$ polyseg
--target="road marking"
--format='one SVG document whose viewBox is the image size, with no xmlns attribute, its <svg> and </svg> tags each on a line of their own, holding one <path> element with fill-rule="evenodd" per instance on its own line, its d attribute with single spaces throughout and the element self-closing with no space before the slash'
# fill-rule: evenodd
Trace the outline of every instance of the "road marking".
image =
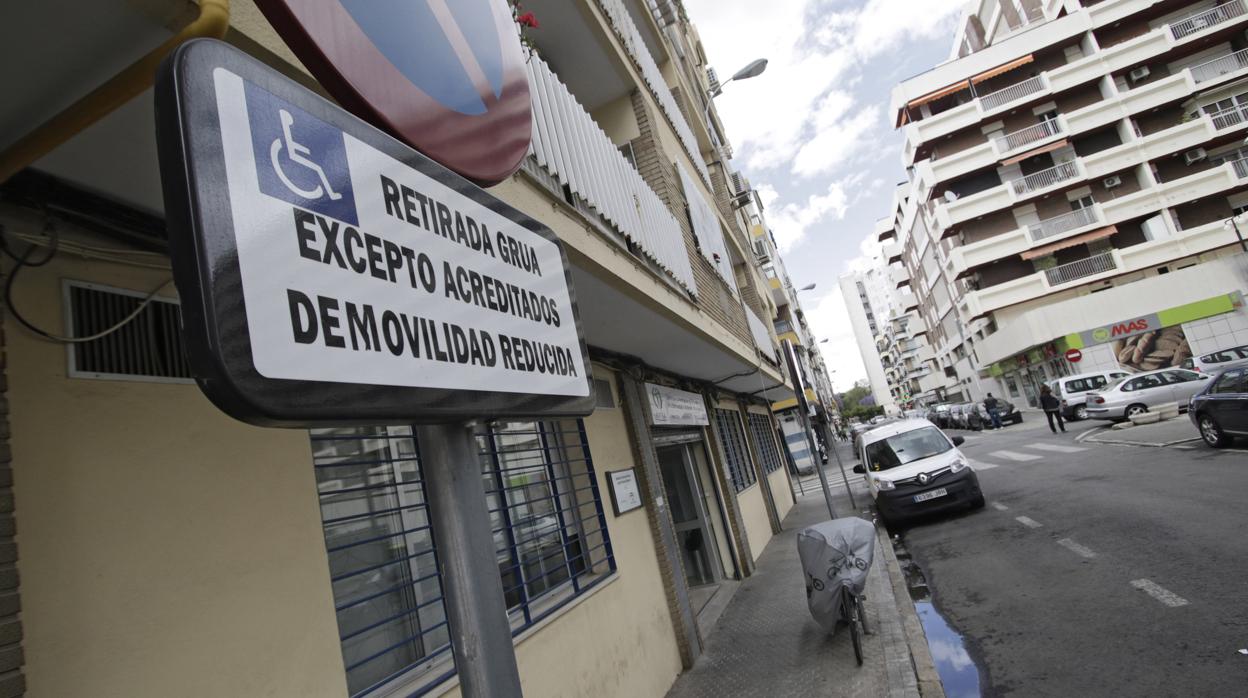
<svg viewBox="0 0 1248 698">
<path fill-rule="evenodd" d="M 1164 605 L 1171 607 L 1179 607 L 1189 604 L 1188 600 L 1183 598 L 1147 579 L 1138 579 L 1130 582 L 1130 586 L 1145 592 Z"/>
<path fill-rule="evenodd" d="M 1016 517 L 1016 521 L 1030 528 L 1038 528 L 1042 527 L 1042 524 L 1026 516 L 1020 516 Z"/>
<path fill-rule="evenodd" d="M 999 502 L 992 502 L 991 505 L 993 508 L 999 511 L 1008 511 L 1009 507 Z"/>
<path fill-rule="evenodd" d="M 1003 450 L 992 452 L 990 455 L 1014 461 L 1023 462 L 1042 459 L 1042 456 Z"/>
<path fill-rule="evenodd" d="M 971 460 L 970 464 L 973 470 L 979 471 L 983 470 L 987 470 L 999 467 L 999 464 L 989 463 L 983 461 Z"/>
<path fill-rule="evenodd" d="M 1028 448 L 1044 451 L 1048 451 L 1067 454 L 1080 452 L 1088 450 L 1086 448 L 1045 443 L 1033 443 L 1025 445 Z"/>
<path fill-rule="evenodd" d="M 1065 538 L 1055 541 L 1060 545 L 1085 558 L 1092 558 L 1096 556 L 1094 552 L 1088 548 L 1075 542 L 1069 538 Z"/>
</svg>

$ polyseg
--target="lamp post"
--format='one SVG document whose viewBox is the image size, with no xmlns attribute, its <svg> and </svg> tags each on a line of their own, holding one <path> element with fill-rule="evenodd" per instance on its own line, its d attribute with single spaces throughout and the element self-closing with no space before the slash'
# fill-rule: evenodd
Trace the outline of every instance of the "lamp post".
<svg viewBox="0 0 1248 698">
<path fill-rule="evenodd" d="M 1241 248 L 1244 252 L 1248 252 L 1248 246 L 1239 228 L 1238 227 L 1237 220 L 1240 216 L 1234 215 L 1224 222 L 1223 226 L 1233 228 Z"/>
<path fill-rule="evenodd" d="M 731 77 L 727 80 L 721 83 L 717 87 L 709 96 L 713 98 L 722 94 L 723 86 L 732 81 L 752 78 L 757 76 L 764 72 L 768 63 L 767 59 L 756 59 L 738 71 Z"/>
</svg>

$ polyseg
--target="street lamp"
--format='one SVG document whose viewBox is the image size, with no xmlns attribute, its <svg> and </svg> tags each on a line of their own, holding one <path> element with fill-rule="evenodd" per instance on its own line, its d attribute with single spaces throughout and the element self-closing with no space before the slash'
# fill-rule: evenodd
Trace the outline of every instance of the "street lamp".
<svg viewBox="0 0 1248 698">
<path fill-rule="evenodd" d="M 1238 215 L 1234 215 L 1228 219 L 1223 223 L 1224 227 L 1233 229 L 1241 247 L 1244 252 L 1248 252 L 1248 243 L 1246 243 L 1237 223 L 1243 214 Z"/>
<path fill-rule="evenodd" d="M 767 59 L 756 59 L 737 72 L 727 80 L 719 84 L 715 90 L 710 96 L 713 98 L 720 95 L 723 90 L 723 86 L 732 81 L 752 78 L 757 76 L 764 72 L 768 63 Z"/>
<path fill-rule="evenodd" d="M 807 291 L 812 290 L 816 288 L 816 284 L 815 283 L 811 283 L 797 290 L 800 291 Z"/>
</svg>

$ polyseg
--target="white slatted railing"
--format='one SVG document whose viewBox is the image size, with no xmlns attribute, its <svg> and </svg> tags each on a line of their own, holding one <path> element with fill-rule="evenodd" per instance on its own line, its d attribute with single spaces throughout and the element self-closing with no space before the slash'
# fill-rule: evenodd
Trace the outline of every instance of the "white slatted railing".
<svg viewBox="0 0 1248 698">
<path fill-rule="evenodd" d="M 1003 153 L 1017 149 L 1053 136 L 1059 135 L 1063 130 L 1056 119 L 1047 119 L 1029 127 L 998 137 L 996 141 L 998 150 Z"/>
<path fill-rule="evenodd" d="M 1055 185 L 1061 182 L 1075 178 L 1080 173 L 1074 160 L 1058 164 L 1054 167 L 1031 174 L 1011 181 L 1014 192 L 1018 195 L 1026 195 Z"/>
<path fill-rule="evenodd" d="M 1248 68 L 1248 48 L 1228 54 L 1207 62 L 1194 66 L 1190 68 L 1194 82 L 1198 84 L 1221 77 L 1221 76 Z"/>
<path fill-rule="evenodd" d="M 1232 165 L 1237 177 L 1242 178 L 1248 177 L 1248 158 L 1242 158 L 1237 160 L 1232 161 Z"/>
<path fill-rule="evenodd" d="M 1105 252 L 1084 259 L 1050 268 L 1045 270 L 1047 280 L 1050 286 L 1055 286 L 1116 269 L 1116 262 L 1111 252 Z"/>
<path fill-rule="evenodd" d="M 1169 24 L 1170 34 L 1175 41 L 1199 32 L 1203 30 L 1226 22 L 1245 13 L 1245 6 L 1241 0 L 1234 0 L 1194 14 Z"/>
<path fill-rule="evenodd" d="M 598 0 L 598 4 L 607 15 L 617 35 L 640 68 L 644 81 L 673 126 L 679 139 L 704 181 L 709 185 L 711 177 L 701 156 L 697 141 L 669 89 L 660 69 L 655 62 L 622 0 Z"/>
<path fill-rule="evenodd" d="M 1036 76 L 1016 84 L 979 97 L 981 108 L 985 111 L 990 111 L 1009 103 L 1041 91 L 1045 87 L 1041 76 Z"/>
<path fill-rule="evenodd" d="M 600 216 L 684 287 L 695 294 L 697 289 L 682 229 L 669 209 L 541 59 L 535 56 L 527 62 L 533 109 L 532 152 L 539 165 L 598 212 Z"/>
<path fill-rule="evenodd" d="M 1028 226 L 1031 239 L 1035 242 L 1095 223 L 1098 218 L 1095 208 L 1089 206 L 1041 221 L 1037 224 Z"/>
<path fill-rule="evenodd" d="M 1227 128 L 1241 124 L 1248 120 L 1248 104 L 1235 104 L 1237 105 L 1208 115 L 1216 129 L 1222 129 Z"/>
</svg>

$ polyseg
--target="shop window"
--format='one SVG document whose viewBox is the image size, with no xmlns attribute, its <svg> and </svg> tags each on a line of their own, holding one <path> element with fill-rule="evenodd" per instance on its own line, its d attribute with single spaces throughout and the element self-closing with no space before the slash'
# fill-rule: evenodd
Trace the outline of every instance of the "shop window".
<svg viewBox="0 0 1248 698">
<path fill-rule="evenodd" d="M 761 461 L 766 473 L 770 474 L 779 469 L 783 463 L 776 441 L 776 436 L 770 418 L 765 414 L 750 413 L 748 416 L 750 429 L 758 448 Z"/>
<path fill-rule="evenodd" d="M 729 476 L 735 490 L 738 494 L 756 483 L 757 477 L 751 464 L 745 443 L 739 411 L 727 409 L 716 409 L 715 414 L 717 429 Z"/>
<path fill-rule="evenodd" d="M 421 693 L 455 674 L 437 562 L 436 534 L 431 529 L 415 436 L 410 427 L 365 427 L 313 430 L 311 441 L 336 612 L 349 692 L 356 697 L 396 687 Z M 552 422 L 510 422 L 479 432 L 480 468 L 485 481 L 496 555 L 514 633 L 533 625 L 610 576 L 616 569 L 583 424 L 576 420 Z"/>
</svg>

